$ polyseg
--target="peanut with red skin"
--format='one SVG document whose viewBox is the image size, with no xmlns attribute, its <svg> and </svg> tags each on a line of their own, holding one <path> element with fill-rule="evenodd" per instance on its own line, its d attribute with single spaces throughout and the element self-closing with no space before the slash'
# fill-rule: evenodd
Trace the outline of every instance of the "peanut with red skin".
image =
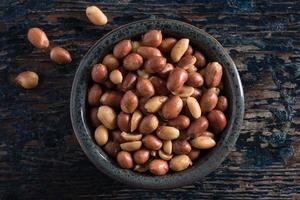
<svg viewBox="0 0 300 200">
<path fill-rule="evenodd" d="M 123 96 L 120 102 L 120 106 L 123 112 L 128 113 L 133 113 L 136 109 L 138 105 L 138 99 L 136 95 L 130 90 L 126 92 Z"/>
<path fill-rule="evenodd" d="M 116 44 L 113 49 L 113 54 L 116 58 L 120 59 L 123 58 L 130 53 L 132 49 L 132 45 L 130 40 L 125 40 L 127 39 L 123 40 Z"/>
<path fill-rule="evenodd" d="M 160 30 L 151 30 L 149 31 L 142 36 L 142 41 L 143 45 L 148 46 L 157 47 L 161 44 L 162 40 L 162 34 Z"/>
<path fill-rule="evenodd" d="M 179 68 L 175 68 L 170 74 L 167 81 L 167 88 L 171 91 L 175 91 L 181 88 L 188 79 L 188 74 L 185 69 Z"/>
</svg>

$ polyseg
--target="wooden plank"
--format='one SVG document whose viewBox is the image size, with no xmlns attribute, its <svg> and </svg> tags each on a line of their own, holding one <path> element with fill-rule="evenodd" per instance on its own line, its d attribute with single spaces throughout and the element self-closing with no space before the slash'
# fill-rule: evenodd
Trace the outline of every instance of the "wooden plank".
<svg viewBox="0 0 300 200">
<path fill-rule="evenodd" d="M 97 2 L 62 0 L 21 1 L 11 0 L 0 2 L 0 150 L 0 199 L 43 199 L 47 198 L 86 199 L 122 199 L 143 198 L 162 199 L 166 198 L 193 199 L 300 199 L 300 105 L 299 101 L 300 53 L 300 2 L 296 0 L 260 1 L 256 0 L 242 1 L 229 0 L 225 1 L 158 1 L 105 1 Z M 80 60 L 92 44 L 107 32 L 121 25 L 152 16 L 182 20 L 202 28 L 215 37 L 222 43 L 236 63 L 244 86 L 246 101 L 245 122 L 235 149 L 224 163 L 212 174 L 191 186 L 170 190 L 154 191 L 129 187 L 114 181 L 98 171 L 88 160 L 74 138 L 69 117 L 69 99 L 73 76 Z M 71 52 L 75 60 L 69 65 L 62 67 L 51 63 L 46 52 L 32 48 L 26 39 L 26 31 L 33 26 L 43 27 L 52 43 L 65 47 Z M 41 83 L 35 90 L 25 91 L 15 86 L 13 80 L 17 73 L 29 69 L 40 73 Z M 92 4 L 100 6 L 110 19 L 108 25 L 103 27 L 94 27 L 85 16 L 85 7 Z"/>
</svg>

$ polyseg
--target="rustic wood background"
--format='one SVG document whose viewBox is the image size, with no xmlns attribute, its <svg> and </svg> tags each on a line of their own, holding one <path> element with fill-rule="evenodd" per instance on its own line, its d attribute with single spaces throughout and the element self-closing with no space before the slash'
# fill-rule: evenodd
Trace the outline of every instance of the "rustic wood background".
<svg viewBox="0 0 300 200">
<path fill-rule="evenodd" d="M 153 1 L 112 1 L 32 0 L 1 0 L 0 5 L 0 178 L 0 199 L 10 200 L 19 199 L 130 199 L 134 198 L 173 199 L 300 199 L 300 105 L 299 101 L 300 65 L 300 2 L 288 0 L 267 1 L 255 0 L 237 0 L 169 1 L 165 0 Z M 218 170 L 191 186 L 170 190 L 154 191 L 129 187 L 114 181 L 98 171 L 89 161 L 78 144 L 72 130 L 69 115 L 69 99 L 73 77 L 80 60 L 94 42 L 106 33 L 119 26 L 133 21 L 148 18 L 152 16 L 182 20 L 204 29 L 218 39 L 228 51 L 237 65 L 244 86 L 246 101 L 246 112 L 243 128 L 235 149 Z M 27 29 L 36 25 L 46 31 L 52 44 L 60 45 L 70 50 L 74 59 L 72 63 L 66 66 L 60 66 L 51 62 L 47 52 L 33 48 L 26 39 Z M 15 86 L 14 77 L 23 70 L 34 70 L 40 75 L 40 84 L 36 89 L 27 91 Z M 89 23 L 85 15 L 85 7 L 94 4 L 100 6 L 109 18 L 109 23 L 103 27 L 97 27 Z"/>
</svg>

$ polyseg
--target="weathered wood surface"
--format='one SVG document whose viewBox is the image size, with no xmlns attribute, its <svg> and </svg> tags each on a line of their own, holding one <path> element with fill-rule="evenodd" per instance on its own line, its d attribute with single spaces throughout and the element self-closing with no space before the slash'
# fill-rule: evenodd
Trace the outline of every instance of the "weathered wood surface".
<svg viewBox="0 0 300 200">
<path fill-rule="evenodd" d="M 250 0 L 204 1 L 130 1 L 107 1 L 95 2 L 63 0 L 14 0 L 4 1 L 0 3 L 0 133 L 0 199 L 43 199 L 47 198 L 58 199 L 120 199 L 143 198 L 161 199 L 165 198 L 180 199 L 300 199 L 300 105 L 299 101 L 300 51 L 300 2 L 287 0 L 269 1 Z M 221 167 L 206 178 L 191 186 L 170 190 L 155 191 L 132 188 L 114 181 L 98 171 L 88 160 L 74 138 L 69 117 L 69 97 L 73 77 L 80 60 L 94 42 L 109 31 L 121 25 L 137 20 L 154 16 L 182 20 L 202 28 L 215 37 L 224 45 L 236 63 L 244 86 L 246 101 L 246 111 L 244 125 L 235 149 Z M 70 50 L 74 58 L 72 63 L 64 67 L 53 64 L 43 51 L 32 48 L 26 40 L 26 31 L 33 26 L 41 27 L 47 32 L 51 42 L 62 46 Z M 16 74 L 24 70 L 33 70 L 39 73 L 41 81 L 37 89 L 27 91 L 16 87 L 13 80 Z M 85 16 L 85 7 L 92 4 L 99 5 L 108 16 L 109 22 L 107 26 L 97 27 L 90 24 Z"/>
</svg>

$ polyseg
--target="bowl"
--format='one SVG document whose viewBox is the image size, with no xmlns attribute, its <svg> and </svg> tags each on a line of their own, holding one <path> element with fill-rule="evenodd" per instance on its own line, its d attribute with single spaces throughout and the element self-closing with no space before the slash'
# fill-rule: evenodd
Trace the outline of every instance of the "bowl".
<svg viewBox="0 0 300 200">
<path fill-rule="evenodd" d="M 82 59 L 75 75 L 71 93 L 70 110 L 72 125 L 76 136 L 84 152 L 95 166 L 101 171 L 114 179 L 132 186 L 144 188 L 155 189 L 174 188 L 192 184 L 196 181 L 201 179 L 213 171 L 219 166 L 229 153 L 236 142 L 241 128 L 244 112 L 244 97 L 242 85 L 235 64 L 219 42 L 206 32 L 194 26 L 180 21 L 165 19 L 149 19 L 134 22 L 115 29 L 104 36 L 93 45 Z M 89 84 L 91 80 L 90 75 L 92 66 L 100 61 L 108 52 L 112 50 L 113 45 L 119 41 L 126 38 L 133 38 L 152 29 L 160 29 L 165 34 L 180 38 L 184 37 L 189 38 L 192 45 L 200 50 L 209 60 L 221 63 L 224 68 L 223 78 L 225 93 L 229 101 L 229 106 L 226 114 L 228 119 L 228 123 L 215 148 L 211 149 L 208 153 L 193 164 L 193 166 L 183 171 L 175 173 L 169 173 L 163 176 L 155 176 L 146 173 L 144 174 L 120 168 L 114 159 L 109 157 L 100 147 L 96 145 L 92 137 L 93 133 L 87 118 L 87 111 L 86 96 Z"/>
</svg>

